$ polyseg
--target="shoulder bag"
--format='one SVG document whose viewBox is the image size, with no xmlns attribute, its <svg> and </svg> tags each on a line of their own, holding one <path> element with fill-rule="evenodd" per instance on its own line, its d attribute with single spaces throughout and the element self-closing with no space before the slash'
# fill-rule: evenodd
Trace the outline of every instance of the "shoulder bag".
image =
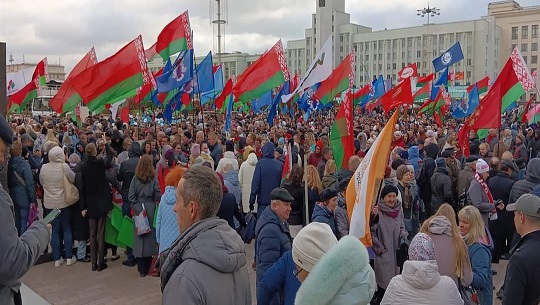
<svg viewBox="0 0 540 305">
<path fill-rule="evenodd" d="M 67 205 L 70 206 L 77 202 L 79 199 L 79 194 L 78 190 L 75 185 L 70 182 L 69 181 L 65 175 L 64 164 L 61 164 L 62 168 L 63 177 L 64 195 L 64 199 Z"/>
</svg>

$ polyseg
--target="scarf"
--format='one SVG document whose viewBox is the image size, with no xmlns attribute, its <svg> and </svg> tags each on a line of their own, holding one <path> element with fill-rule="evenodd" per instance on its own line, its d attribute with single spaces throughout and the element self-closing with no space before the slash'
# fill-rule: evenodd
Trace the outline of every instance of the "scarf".
<svg viewBox="0 0 540 305">
<path fill-rule="evenodd" d="M 410 189 L 412 185 L 413 184 L 405 184 L 400 181 L 399 183 L 403 186 L 404 190 L 404 194 L 402 196 L 402 200 L 403 208 L 405 209 L 409 209 L 410 206 L 413 199 L 413 197 L 412 193 Z M 412 213 L 412 208 L 411 211 Z"/>
<path fill-rule="evenodd" d="M 494 202 L 492 195 L 487 185 L 480 175 L 477 173 L 475 173 L 474 176 L 477 181 L 478 181 L 482 188 L 484 193 L 485 193 L 488 198 L 489 202 L 493 204 Z"/>
<path fill-rule="evenodd" d="M 395 206 L 391 208 L 385 204 L 384 200 L 381 200 L 381 201 L 378 206 L 380 211 L 389 216 L 393 218 L 397 218 L 399 215 L 401 208 L 401 204 L 398 200 L 395 205 Z"/>
</svg>

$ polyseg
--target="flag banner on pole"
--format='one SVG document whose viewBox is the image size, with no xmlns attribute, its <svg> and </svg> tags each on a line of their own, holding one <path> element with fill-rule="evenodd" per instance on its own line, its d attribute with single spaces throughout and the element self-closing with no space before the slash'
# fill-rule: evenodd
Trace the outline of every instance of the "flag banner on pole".
<svg viewBox="0 0 540 305">
<path fill-rule="evenodd" d="M 314 94 L 313 98 L 325 105 L 332 101 L 336 96 L 350 87 L 351 77 L 352 72 L 353 74 L 354 56 L 351 52 L 340 64 L 332 73 L 326 80 L 322 81 L 318 89 Z"/>
<path fill-rule="evenodd" d="M 211 50 L 207 55 L 197 66 L 195 70 L 195 77 L 197 86 L 193 85 L 193 94 L 212 91 L 214 90 L 213 66 L 212 59 L 212 55 Z"/>
<path fill-rule="evenodd" d="M 355 150 L 354 143 L 354 132 L 353 128 L 354 124 L 353 117 L 353 111 L 352 94 L 350 90 L 348 90 L 344 98 L 336 115 L 330 134 L 330 147 L 331 147 L 336 165 L 338 169 L 344 168 L 348 168 L 349 158 L 354 155 Z"/>
<path fill-rule="evenodd" d="M 498 87 L 502 97 L 502 103 L 501 112 L 504 112 L 512 107 L 512 105 L 515 105 L 515 101 L 525 94 L 525 91 L 520 81 L 513 68 L 513 63 L 511 58 L 509 58 L 497 78 L 494 82 L 490 91 L 494 89 L 492 88 Z"/>
<path fill-rule="evenodd" d="M 398 78 L 399 76 L 398 82 L 400 82 L 408 78 L 414 77 L 418 77 L 417 66 L 416 62 L 405 67 L 401 70 L 398 73 Z"/>
<path fill-rule="evenodd" d="M 445 68 L 441 74 L 432 84 L 431 96 L 430 99 L 433 100 L 435 99 L 437 95 L 440 88 L 440 85 L 447 86 L 448 86 L 448 68 Z"/>
<path fill-rule="evenodd" d="M 291 99 L 294 95 L 314 85 L 323 81 L 328 78 L 331 74 L 333 70 L 333 57 L 332 36 L 330 36 L 325 43 L 321 48 L 310 65 L 302 79 L 300 81 L 296 89 L 290 94 L 282 96 L 282 102 L 284 103 Z"/>
<path fill-rule="evenodd" d="M 485 77 L 479 81 L 467 87 L 467 93 L 470 93 L 473 89 L 474 86 L 476 86 L 478 91 L 478 94 L 481 95 L 487 92 L 489 88 L 489 80 L 490 80 L 489 76 L 487 76 Z"/>
<path fill-rule="evenodd" d="M 346 202 L 348 214 L 350 221 L 350 229 L 349 234 L 359 239 L 366 247 L 373 246 L 370 229 L 370 219 L 372 206 L 376 204 L 379 196 L 380 188 L 384 178 L 386 167 L 388 164 L 395 127 L 399 111 L 395 111 L 381 132 L 377 137 L 366 155 L 356 170 L 348 185 L 346 193 Z"/>
<path fill-rule="evenodd" d="M 401 105 L 407 105 L 405 104 L 413 105 L 413 97 L 411 89 L 411 78 L 407 78 L 398 85 L 385 93 L 381 98 L 383 106 L 385 112 L 388 113 L 393 109 Z"/>
<path fill-rule="evenodd" d="M 422 87 L 427 83 L 434 80 L 435 78 L 435 74 L 433 73 L 430 74 L 424 77 L 418 77 L 418 79 L 416 83 L 417 87 L 419 86 Z"/>
<path fill-rule="evenodd" d="M 168 92 L 174 89 L 179 88 L 189 82 L 193 79 L 193 51 L 191 48 L 190 50 L 186 50 L 179 54 L 174 63 L 169 69 L 164 69 L 162 75 L 156 78 L 157 88 L 157 92 L 160 93 Z"/>
<path fill-rule="evenodd" d="M 12 73 L 6 73 L 7 96 L 9 96 L 15 93 L 25 87 L 28 83 L 32 81 L 32 77 L 35 71 L 35 67 L 31 67 Z"/>
<path fill-rule="evenodd" d="M 512 65 L 518 79 L 522 86 L 525 91 L 528 91 L 535 88 L 536 84 L 518 47 L 516 46 L 513 50 L 510 57 L 512 61 Z"/>
<path fill-rule="evenodd" d="M 172 55 L 181 51 L 193 49 L 191 33 L 188 11 L 186 11 L 180 15 L 165 26 L 158 36 L 155 46 L 155 50 L 166 62 Z"/>
<path fill-rule="evenodd" d="M 435 69 L 435 72 L 437 72 L 444 69 L 449 67 L 451 65 L 460 61 L 464 59 L 464 58 L 461 47 L 459 41 L 458 41 L 444 53 L 439 57 L 433 60 L 433 64 Z"/>
</svg>

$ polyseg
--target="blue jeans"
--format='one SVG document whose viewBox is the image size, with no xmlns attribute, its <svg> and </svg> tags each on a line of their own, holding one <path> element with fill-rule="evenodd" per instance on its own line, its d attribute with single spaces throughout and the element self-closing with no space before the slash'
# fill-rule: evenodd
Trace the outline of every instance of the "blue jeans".
<svg viewBox="0 0 540 305">
<path fill-rule="evenodd" d="M 122 208 L 122 210 L 123 216 L 127 216 L 131 218 L 131 203 L 128 201 L 123 201 Z M 134 258 L 132 248 L 128 247 L 126 247 L 127 261 L 131 263 L 132 262 L 134 262 Z"/>
<path fill-rule="evenodd" d="M 77 259 L 80 260 L 84 259 L 86 256 L 87 241 L 85 240 L 80 240 L 79 242 L 78 240 L 77 255 Z"/>
<path fill-rule="evenodd" d="M 72 258 L 73 254 L 73 242 L 71 226 L 71 210 L 68 206 L 67 208 L 62 208 L 60 214 L 57 218 L 53 220 L 52 225 L 52 239 L 51 243 L 53 250 L 53 260 L 57 260 L 61 259 L 61 248 L 60 231 L 64 232 L 63 233 L 63 238 L 66 258 Z"/>
<path fill-rule="evenodd" d="M 28 226 L 28 220 L 29 208 L 15 208 L 15 223 L 19 236 L 20 236 L 27 230 Z"/>
</svg>

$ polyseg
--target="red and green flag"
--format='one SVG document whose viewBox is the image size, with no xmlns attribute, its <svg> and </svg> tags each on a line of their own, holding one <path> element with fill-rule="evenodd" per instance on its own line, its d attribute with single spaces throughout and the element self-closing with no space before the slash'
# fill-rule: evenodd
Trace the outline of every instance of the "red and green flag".
<svg viewBox="0 0 540 305">
<path fill-rule="evenodd" d="M 142 37 L 138 37 L 125 46 L 115 54 L 108 58 L 84 70 L 73 78 L 72 84 L 76 91 L 81 97 L 85 105 L 87 105 L 90 111 L 95 111 L 102 108 L 105 104 L 111 104 L 120 100 L 133 96 L 137 93 L 137 89 L 144 84 L 150 83 L 155 84 L 155 80 L 151 75 L 147 68 L 147 64 L 143 46 Z"/>
<path fill-rule="evenodd" d="M 330 144 L 336 163 L 337 168 L 347 168 L 348 166 L 349 158 L 354 155 L 355 149 L 354 145 L 353 114 L 353 109 L 352 94 L 350 90 L 348 90 L 337 114 L 330 133 Z"/>
<path fill-rule="evenodd" d="M 536 94 L 531 94 L 531 95 L 525 106 L 523 110 L 518 117 L 518 121 L 521 122 L 527 122 L 527 115 L 531 107 L 531 105 L 533 101 L 536 97 Z"/>
<path fill-rule="evenodd" d="M 61 114 L 75 110 L 82 100 L 79 94 L 75 90 L 72 85 L 72 79 L 77 75 L 88 68 L 96 64 L 97 60 L 94 48 L 92 48 L 76 65 L 72 70 L 68 77 L 61 86 L 56 95 L 53 97 L 49 103 L 50 106 L 56 113 Z"/>
<path fill-rule="evenodd" d="M 138 105 L 142 102 L 150 101 L 152 98 L 153 93 L 154 95 L 154 89 L 152 83 L 147 83 L 137 89 L 137 93 L 135 96 L 134 102 Z M 163 67 L 154 73 L 152 75 L 154 79 L 159 76 L 163 74 L 164 67 Z"/>
<path fill-rule="evenodd" d="M 472 90 L 475 84 L 477 85 L 478 90 L 478 94 L 480 95 L 487 92 L 489 88 L 489 80 L 490 80 L 489 76 L 487 76 L 482 79 L 474 84 L 471 84 L 467 89 L 467 93 L 469 94 Z"/>
<path fill-rule="evenodd" d="M 499 91 L 502 98 L 502 104 L 501 111 L 503 112 L 507 110 L 511 105 L 523 95 L 526 93 L 522 86 L 513 68 L 512 62 L 512 58 L 509 58 L 503 68 L 499 75 L 493 84 L 492 89 L 499 86 Z"/>
<path fill-rule="evenodd" d="M 361 103 L 369 97 L 370 93 L 372 93 L 374 89 L 373 90 L 373 85 L 370 83 L 369 83 L 363 87 L 356 92 L 352 95 L 353 103 L 355 105 L 361 104 Z"/>
<path fill-rule="evenodd" d="M 255 62 L 246 69 L 237 79 L 232 89 L 232 92 L 236 99 L 245 104 L 251 101 L 259 98 L 269 91 L 279 86 L 289 79 L 289 73 L 288 73 L 281 40 L 279 40 L 271 49 L 266 52 Z"/>
<path fill-rule="evenodd" d="M 232 92 L 233 88 L 233 79 L 231 78 L 230 77 L 219 96 L 215 99 L 215 105 L 216 109 L 220 109 L 222 113 L 224 110 L 225 102 L 228 98 Z"/>
<path fill-rule="evenodd" d="M 25 108 L 28 102 L 32 100 L 37 97 L 37 87 L 35 81 L 31 81 L 18 91 L 8 97 L 7 113 L 19 112 Z"/>
<path fill-rule="evenodd" d="M 82 122 L 80 110 L 80 104 L 77 104 L 73 111 L 71 111 L 71 119 L 75 122 L 79 129 L 80 128 L 82 127 Z"/>
<path fill-rule="evenodd" d="M 48 72 L 47 57 L 46 57 L 40 61 L 37 65 L 34 71 L 32 79 L 33 80 L 37 82 L 37 87 L 43 86 L 47 84 L 48 78 Z"/>
<path fill-rule="evenodd" d="M 344 91 L 348 88 L 350 88 L 351 76 L 353 76 L 354 70 L 354 56 L 351 52 L 339 65 L 331 74 L 328 78 L 321 82 L 320 86 L 314 94 L 313 99 L 318 101 L 324 105 L 328 104 L 330 102 L 339 94 Z"/>
<path fill-rule="evenodd" d="M 435 74 L 433 73 L 430 74 L 424 77 L 419 77 L 416 83 L 417 85 L 422 87 L 427 83 L 434 80 L 435 78 Z"/>
<path fill-rule="evenodd" d="M 537 104 L 537 105 L 527 111 L 526 115 L 526 119 L 529 125 L 530 124 L 536 123 L 540 122 L 540 104 Z"/>
<path fill-rule="evenodd" d="M 413 99 L 415 103 L 419 103 L 424 100 L 429 99 L 431 94 L 431 81 L 430 81 L 426 83 L 421 88 L 417 90 L 413 96 Z"/>
<path fill-rule="evenodd" d="M 158 36 L 155 46 L 155 51 L 166 61 L 174 54 L 184 50 L 193 49 L 190 25 L 188 11 L 186 11 L 180 15 L 165 26 Z M 148 52 L 151 53 L 151 47 Z"/>
</svg>

